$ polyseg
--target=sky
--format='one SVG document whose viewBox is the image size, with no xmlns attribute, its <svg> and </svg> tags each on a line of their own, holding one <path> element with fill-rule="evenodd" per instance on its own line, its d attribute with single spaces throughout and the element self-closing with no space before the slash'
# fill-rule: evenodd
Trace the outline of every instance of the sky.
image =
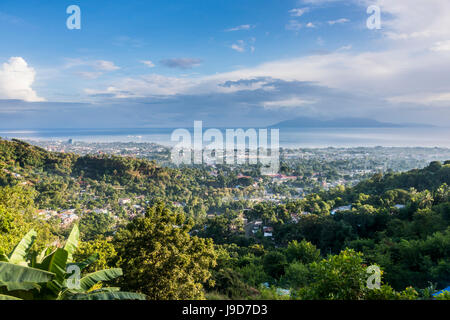
<svg viewBox="0 0 450 320">
<path fill-rule="evenodd" d="M 360 117 L 399 123 L 413 122 L 449 126 L 450 121 L 450 0 L 172 0 L 168 1 L 136 0 L 46 0 L 1 0 L 0 6 L 0 129 L 99 128 L 127 128 L 192 126 L 194 120 L 202 120 L 207 127 L 265 126 L 297 117 L 327 118 Z M 66 11 L 71 4 L 80 7 L 80 29 L 68 29 L 66 21 L 72 15 Z M 367 12 L 369 5 L 380 8 L 380 29 L 368 28 L 367 21 L 372 14 Z"/>
</svg>

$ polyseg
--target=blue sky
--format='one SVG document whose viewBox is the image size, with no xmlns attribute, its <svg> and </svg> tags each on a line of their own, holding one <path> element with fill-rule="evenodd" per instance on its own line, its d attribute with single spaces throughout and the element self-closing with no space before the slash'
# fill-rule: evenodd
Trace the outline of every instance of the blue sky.
<svg viewBox="0 0 450 320">
<path fill-rule="evenodd" d="M 424 122 L 445 125 L 450 119 L 450 78 L 449 74 L 450 46 L 450 6 L 446 0 L 391 0 L 202 0 L 138 1 L 74 0 L 24 1 L 2 0 L 0 5 L 0 128 L 94 127 L 148 127 L 189 125 L 195 120 L 202 120 L 211 126 L 263 126 L 298 116 L 329 117 L 364 117 L 393 122 Z M 81 30 L 69 30 L 66 26 L 66 7 L 77 4 L 81 10 Z M 366 28 L 367 9 L 371 4 L 381 7 L 382 27 L 379 31 Z"/>
</svg>

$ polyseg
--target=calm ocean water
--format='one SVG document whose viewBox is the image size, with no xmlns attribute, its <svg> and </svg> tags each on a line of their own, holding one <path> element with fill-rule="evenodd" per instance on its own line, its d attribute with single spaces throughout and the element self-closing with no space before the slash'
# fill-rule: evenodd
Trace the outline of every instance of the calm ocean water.
<svg viewBox="0 0 450 320">
<path fill-rule="evenodd" d="M 379 146 L 406 147 L 420 146 L 425 147 L 445 147 L 450 148 L 450 128 L 326 128 L 309 129 L 280 129 L 280 147 L 356 147 L 360 146 L 367 147 Z M 146 128 L 144 129 L 71 129 L 49 130 L 0 130 L 0 137 L 30 140 L 66 140 L 71 139 L 75 141 L 92 142 L 153 142 L 165 145 L 174 145 L 170 138 L 174 128 Z M 185 128 L 191 131 L 191 128 Z"/>
</svg>

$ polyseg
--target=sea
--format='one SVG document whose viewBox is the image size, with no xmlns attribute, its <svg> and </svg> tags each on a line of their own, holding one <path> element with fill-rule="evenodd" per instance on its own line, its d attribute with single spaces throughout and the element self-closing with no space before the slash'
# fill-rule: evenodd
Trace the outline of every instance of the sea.
<svg viewBox="0 0 450 320">
<path fill-rule="evenodd" d="M 306 128 L 302 129 L 284 128 L 279 128 L 279 146 L 286 148 L 296 148 L 357 147 L 433 147 L 450 148 L 450 127 L 405 127 L 401 128 Z M 15 138 L 25 140 L 67 141 L 71 139 L 75 142 L 152 142 L 167 146 L 173 146 L 178 142 L 170 140 L 175 128 L 127 128 L 125 129 L 71 129 L 7 130 L 0 129 L 0 137 L 8 139 Z M 184 128 L 190 131 L 193 137 L 193 128 Z M 225 138 L 225 129 L 220 129 L 223 133 Z M 208 129 L 204 127 L 203 132 Z"/>
</svg>

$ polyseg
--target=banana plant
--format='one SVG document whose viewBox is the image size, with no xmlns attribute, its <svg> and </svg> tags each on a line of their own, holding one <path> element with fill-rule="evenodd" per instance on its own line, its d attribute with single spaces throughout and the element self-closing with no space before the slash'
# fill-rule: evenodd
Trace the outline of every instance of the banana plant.
<svg viewBox="0 0 450 320">
<path fill-rule="evenodd" d="M 141 294 L 125 292 L 121 292 L 119 288 L 102 287 L 103 283 L 121 276 L 123 271 L 119 268 L 103 270 L 81 276 L 81 271 L 97 260 L 99 255 L 95 254 L 80 263 L 73 262 L 73 255 L 78 247 L 79 239 L 79 229 L 75 224 L 63 248 L 46 248 L 38 255 L 32 255 L 30 251 L 37 234 L 33 229 L 22 239 L 9 255 L 0 254 L 0 299 L 17 298 L 44 300 L 145 300 L 146 296 Z"/>
<path fill-rule="evenodd" d="M 36 237 L 36 232 L 32 229 L 14 248 L 9 255 L 0 252 L 0 300 L 15 300 L 29 296 L 30 296 L 29 291 L 33 290 L 39 292 L 43 286 L 54 278 L 55 274 L 39 269 L 29 267 L 27 263 L 27 257 Z"/>
</svg>

